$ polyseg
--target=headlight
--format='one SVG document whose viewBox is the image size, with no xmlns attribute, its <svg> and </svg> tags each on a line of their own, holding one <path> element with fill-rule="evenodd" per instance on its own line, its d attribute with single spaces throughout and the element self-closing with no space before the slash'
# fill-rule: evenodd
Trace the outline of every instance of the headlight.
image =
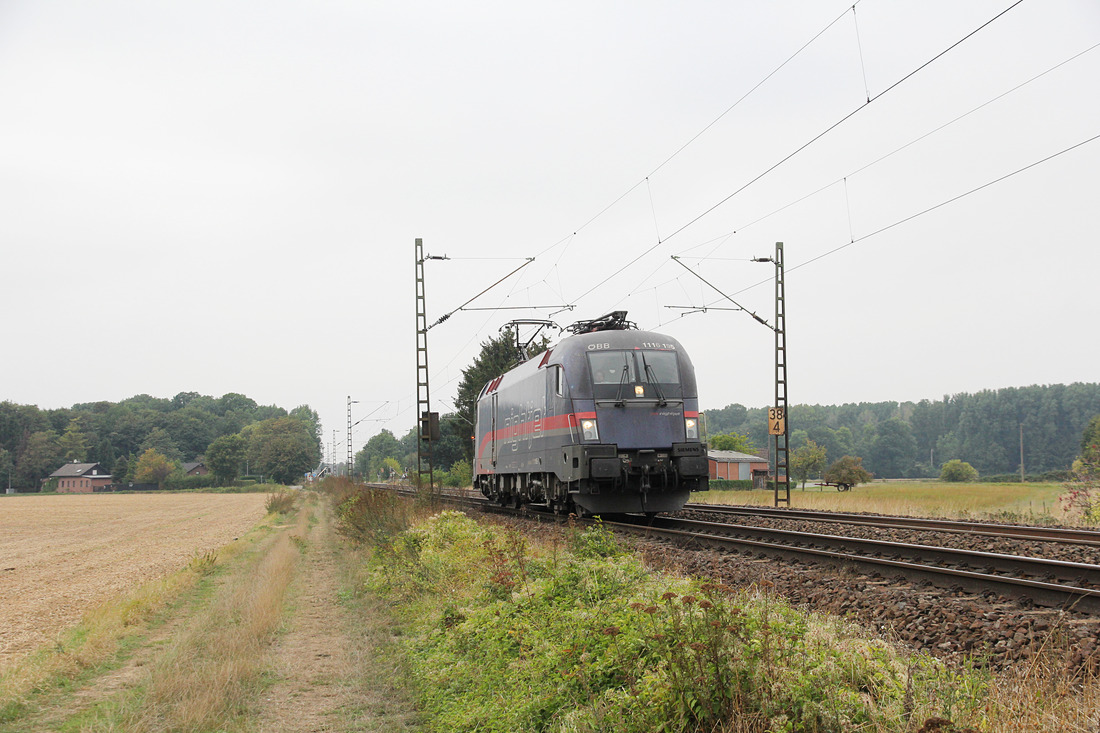
<svg viewBox="0 0 1100 733">
<path fill-rule="evenodd" d="M 697 440 L 699 436 L 698 429 L 698 421 L 694 418 L 685 418 L 685 428 L 686 438 L 690 440 Z"/>
<path fill-rule="evenodd" d="M 592 440 L 594 441 L 599 439 L 597 425 L 595 419 L 585 419 L 581 421 L 581 427 L 584 440 Z"/>
</svg>

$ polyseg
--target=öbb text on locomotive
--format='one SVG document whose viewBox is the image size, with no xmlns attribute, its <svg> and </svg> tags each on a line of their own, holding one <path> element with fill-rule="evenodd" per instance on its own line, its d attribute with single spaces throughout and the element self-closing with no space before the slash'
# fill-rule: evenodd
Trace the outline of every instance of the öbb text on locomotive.
<svg viewBox="0 0 1100 733">
<path fill-rule="evenodd" d="M 618 311 L 596 320 L 571 325 L 572 335 L 485 385 L 479 396 L 477 411 L 474 484 L 487 497 L 506 505 L 541 504 L 559 512 L 602 514 L 641 512 L 650 514 L 680 510 L 692 492 L 708 489 L 708 462 L 700 426 L 698 398 L 694 368 L 682 346 L 670 336 L 635 329 L 625 318 L 625 312 Z"/>
</svg>

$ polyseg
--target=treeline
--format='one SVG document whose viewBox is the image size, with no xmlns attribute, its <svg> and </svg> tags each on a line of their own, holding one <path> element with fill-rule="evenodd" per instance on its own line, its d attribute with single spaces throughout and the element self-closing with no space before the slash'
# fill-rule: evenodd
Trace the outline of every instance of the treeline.
<svg viewBox="0 0 1100 733">
<path fill-rule="evenodd" d="M 1100 383 L 1076 383 L 1068 385 L 1044 385 L 955 394 L 937 401 L 857 403 L 829 406 L 796 404 L 789 409 L 792 450 L 812 441 L 826 448 L 829 463 L 845 455 L 863 457 L 863 466 L 880 478 L 938 476 L 944 463 L 957 458 L 974 466 L 982 476 L 1016 474 L 1020 471 L 1020 446 L 1022 429 L 1024 470 L 1030 476 L 1069 469 L 1081 450 L 1082 433 L 1092 417 L 1100 414 Z M 737 404 L 705 412 L 709 434 L 735 432 L 748 436 L 757 449 L 768 447 L 767 408 L 750 408 Z"/>
<path fill-rule="evenodd" d="M 393 476 L 401 476 L 406 472 L 415 473 L 417 466 L 418 429 L 412 428 L 400 438 L 384 429 L 369 439 L 362 449 L 356 452 L 354 472 L 369 481 L 385 480 Z M 465 486 L 471 482 L 472 427 L 463 427 L 466 422 L 454 413 L 442 415 L 440 419 L 441 439 L 431 444 L 431 458 L 435 482 L 442 485 Z M 425 457 L 428 445 L 424 443 Z"/>
<path fill-rule="evenodd" d="M 10 475 L 13 488 L 38 490 L 42 480 L 66 462 L 97 462 L 120 482 L 132 477 L 140 457 L 151 449 L 176 465 L 184 461 L 203 460 L 210 446 L 220 439 L 221 456 L 240 463 L 231 472 L 263 474 L 285 483 L 316 467 L 320 459 L 319 418 L 307 404 L 289 411 L 273 405 L 263 407 L 247 396 L 232 392 L 216 398 L 192 392 L 182 392 L 169 399 L 140 395 L 115 403 L 105 401 L 75 405 L 69 408 L 43 410 L 35 406 L 0 401 L 0 476 Z"/>
</svg>

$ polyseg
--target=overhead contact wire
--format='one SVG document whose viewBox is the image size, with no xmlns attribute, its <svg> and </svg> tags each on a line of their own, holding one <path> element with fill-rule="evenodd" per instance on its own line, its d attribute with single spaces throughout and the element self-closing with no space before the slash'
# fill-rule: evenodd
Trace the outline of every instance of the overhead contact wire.
<svg viewBox="0 0 1100 733">
<path fill-rule="evenodd" d="M 816 195 L 851 178 L 918 143 L 1032 83 L 1086 54 L 1100 48 L 1100 42 L 1081 51 L 1036 75 L 993 97 L 964 113 L 852 171 L 845 176 L 837 179 L 778 208 L 753 220 L 741 225 L 729 233 L 692 246 L 678 253 L 681 256 L 695 249 L 722 239 L 711 251 L 715 251 L 732 236 Z M 707 255 L 697 259 L 720 261 L 730 258 L 715 258 Z"/>
<path fill-rule="evenodd" d="M 836 253 L 853 245 L 864 241 L 971 195 L 1086 145 L 1100 139 L 1100 133 L 1073 145 L 953 197 L 880 228 L 787 269 L 788 274 Z M 736 291 L 731 295 L 738 295 L 759 286 L 773 282 L 773 278 L 769 277 Z M 724 299 L 718 299 L 706 305 L 708 307 Z"/>
<path fill-rule="evenodd" d="M 667 242 L 772 172 L 869 106 L 871 102 L 875 101 L 893 90 L 938 59 L 988 26 L 1024 1 L 1017 0 L 1013 4 L 907 74 L 873 97 L 867 102 L 856 108 L 743 185 L 668 235 L 663 242 Z M 650 253 L 663 243 L 658 242 L 647 249 L 591 288 L 574 300 L 579 300 L 585 297 Z"/>
</svg>

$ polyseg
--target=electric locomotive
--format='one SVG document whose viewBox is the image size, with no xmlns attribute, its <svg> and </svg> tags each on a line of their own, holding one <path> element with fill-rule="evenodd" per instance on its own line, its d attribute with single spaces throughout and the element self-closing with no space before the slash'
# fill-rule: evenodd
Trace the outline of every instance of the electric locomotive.
<svg viewBox="0 0 1100 733">
<path fill-rule="evenodd" d="M 477 405 L 474 483 L 486 497 L 507 505 L 544 505 L 559 513 L 576 512 L 584 514 L 655 513 L 680 510 L 692 492 L 708 489 L 708 462 L 700 424 L 695 372 L 688 356 L 679 343 L 669 336 L 639 330 L 625 318 L 625 311 L 617 311 L 599 319 L 573 324 L 570 336 L 483 386 Z"/>
</svg>

